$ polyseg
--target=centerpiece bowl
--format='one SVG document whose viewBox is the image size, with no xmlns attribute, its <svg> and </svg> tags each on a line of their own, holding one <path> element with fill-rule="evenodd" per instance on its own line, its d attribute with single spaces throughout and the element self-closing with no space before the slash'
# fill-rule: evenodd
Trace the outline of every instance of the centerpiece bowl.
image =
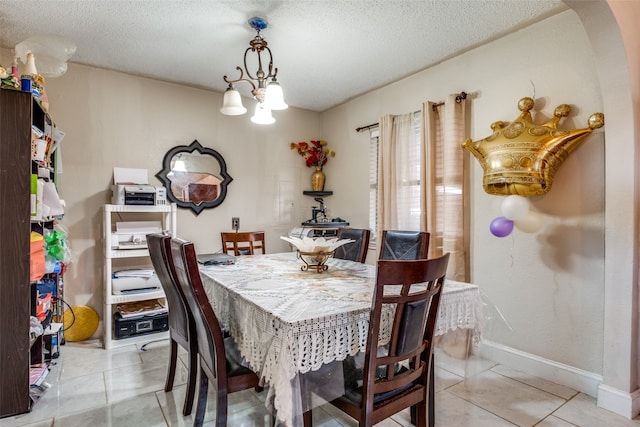
<svg viewBox="0 0 640 427">
<path fill-rule="evenodd" d="M 328 265 L 326 265 L 326 261 L 334 254 L 334 251 L 318 252 L 305 252 L 298 250 L 297 253 L 297 257 L 305 263 L 301 267 L 301 271 L 306 271 L 310 269 L 315 269 L 319 274 L 328 269 Z"/>
<path fill-rule="evenodd" d="M 320 237 L 315 239 L 307 237 L 302 238 L 288 237 L 281 236 L 281 239 L 290 243 L 297 248 L 297 258 L 302 260 L 304 264 L 300 267 L 302 271 L 314 270 L 320 273 L 328 270 L 327 260 L 333 256 L 336 248 L 348 243 L 355 242 L 351 239 L 339 239 L 335 238 L 327 239 Z"/>
</svg>

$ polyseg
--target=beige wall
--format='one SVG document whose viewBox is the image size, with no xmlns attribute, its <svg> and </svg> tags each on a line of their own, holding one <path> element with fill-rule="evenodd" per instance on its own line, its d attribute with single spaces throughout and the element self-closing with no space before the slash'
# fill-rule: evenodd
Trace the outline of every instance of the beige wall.
<svg viewBox="0 0 640 427">
<path fill-rule="evenodd" d="M 275 113 L 277 123 L 271 126 L 259 126 L 250 122 L 249 115 L 230 117 L 218 113 L 223 99 L 220 94 L 70 63 L 68 72 L 61 77 L 47 81 L 46 89 L 50 102 L 50 114 L 66 135 L 61 145 L 63 173 L 59 175 L 59 191 L 66 203 L 66 210 L 62 225 L 68 229 L 74 259 L 65 278 L 65 299 L 72 305 L 89 305 L 102 314 L 103 292 L 102 205 L 111 201 L 112 167 L 147 168 L 152 185 L 161 185 L 155 174 L 161 170 L 164 153 L 176 145 L 188 145 L 196 138 L 203 146 L 215 149 L 223 156 L 233 181 L 229 184 L 227 198 L 218 208 L 205 210 L 198 217 L 190 210 L 178 209 L 178 236 L 194 241 L 199 251 L 212 252 L 221 250 L 220 232 L 230 230 L 232 216 L 240 216 L 241 230 L 264 230 L 267 235 L 267 250 L 273 252 L 288 250 L 288 245 L 278 237 L 287 233 L 290 228 L 311 216 L 312 199 L 302 195 L 302 191 L 308 189 L 311 171 L 304 166 L 302 159 L 289 149 L 290 142 L 320 138 L 319 114 L 293 108 L 281 113 Z M 3 50 L 0 59 L 1 64 L 10 64 L 9 52 Z M 244 100 L 247 107 L 253 106 L 253 100 Z"/>
<path fill-rule="evenodd" d="M 491 219 L 502 215 L 499 208 L 504 197 L 487 195 L 482 188 L 482 169 L 471 156 L 472 206 L 471 282 L 480 285 L 488 300 L 504 314 L 513 332 L 495 318 L 487 324 L 486 338 L 520 350 L 596 373 L 602 371 L 602 352 L 592 350 L 602 348 L 602 336 L 591 331 L 602 330 L 603 308 L 604 231 L 603 132 L 598 131 L 573 153 L 558 172 L 551 193 L 531 199 L 532 206 L 544 215 L 545 227 L 539 233 L 527 234 L 517 231 L 507 238 L 499 239 L 489 233 Z M 354 128 L 377 121 L 379 116 L 387 113 L 400 114 L 420 110 L 420 103 L 427 100 L 438 101 L 448 94 L 463 91 L 471 94 L 471 136 L 475 141 L 491 134 L 490 124 L 498 120 L 510 121 L 518 116 L 517 102 L 520 98 L 533 95 L 532 80 L 536 89 L 536 122 L 543 122 L 552 116 L 555 106 L 566 102 L 574 106 L 571 117 L 562 123 L 561 128 L 585 128 L 589 114 L 603 110 L 591 47 L 580 22 L 571 10 L 545 21 L 445 62 L 418 74 L 355 99 L 322 115 L 323 136 L 340 144 L 340 152 L 349 154 L 336 159 L 329 173 L 330 183 L 346 183 L 348 191 L 338 191 L 332 198 L 333 208 L 343 213 L 357 225 L 365 225 L 368 216 L 367 181 L 368 158 L 357 153 L 366 153 L 369 132 L 356 133 Z"/>
<path fill-rule="evenodd" d="M 225 117 L 218 113 L 222 95 L 71 64 L 68 74 L 47 84 L 55 120 L 68 134 L 62 146 L 64 170 L 59 187 L 69 206 L 63 224 L 71 230 L 73 251 L 78 256 L 67 276 L 67 295 L 72 305 L 87 303 L 102 312 L 102 250 L 100 246 L 100 206 L 108 200 L 112 166 L 149 168 L 150 178 L 160 169 L 162 157 L 169 148 L 196 140 L 222 153 L 234 178 L 225 203 L 196 217 L 189 210 L 179 212 L 179 234 L 207 251 L 219 249 L 219 231 L 228 228 L 231 216 L 240 216 L 243 229 L 265 229 L 269 234 L 269 252 L 287 249 L 277 237 L 309 216 L 312 199 L 302 196 L 310 172 L 288 148 L 289 142 L 322 137 L 339 153 L 325 169 L 328 188 L 335 194 L 325 200 L 333 215 L 347 218 L 354 227 L 368 226 L 368 133 L 356 133 L 354 128 L 377 121 L 381 114 L 417 111 L 424 100 L 442 100 L 449 92 L 470 92 L 472 139 L 487 137 L 492 121 L 514 119 L 518 113 L 516 105 L 519 98 L 533 95 L 531 81 L 536 85 L 537 122 L 548 119 L 557 104 L 568 103 L 575 107 L 572 116 L 561 124 L 562 129 L 584 127 L 591 112 L 605 111 L 608 125 L 596 132 L 562 165 L 550 194 L 530 199 L 534 208 L 543 214 L 546 226 L 535 235 L 518 232 L 499 240 L 488 232 L 490 220 L 500 215 L 500 197 L 487 195 L 481 188 L 481 167 L 470 157 L 472 231 L 471 280 L 480 285 L 489 302 L 502 311 L 513 331 L 498 321 L 494 310 L 488 320 L 485 338 L 561 369 L 611 385 L 615 391 L 632 392 L 636 389 L 637 302 L 635 212 L 637 208 L 633 116 L 628 104 L 637 105 L 638 94 L 628 94 L 629 80 L 620 44 L 606 25 L 596 26 L 602 14 L 600 2 L 568 2 L 581 16 L 571 10 L 320 114 L 292 109 L 277 114 L 277 125 L 265 128 L 251 124 L 247 117 Z M 638 53 L 629 60 L 633 70 L 638 69 Z M 8 51 L 0 51 L 1 63 L 9 63 Z M 636 16 L 637 9 L 612 8 Z"/>
<path fill-rule="evenodd" d="M 550 117 L 556 104 L 572 103 L 574 114 L 562 125 L 568 128 L 585 126 L 587 117 L 596 110 L 605 112 L 606 128 L 596 132 L 563 165 L 549 194 L 531 199 L 533 206 L 545 216 L 546 228 L 531 236 L 516 231 L 512 237 L 497 239 L 488 233 L 489 220 L 499 215 L 500 197 L 486 195 L 481 188 L 481 169 L 472 158 L 471 228 L 471 280 L 480 285 L 491 304 L 503 312 L 513 331 L 499 321 L 496 309 L 488 312 L 483 353 L 498 361 L 598 397 L 598 405 L 631 419 L 640 413 L 640 395 L 638 391 L 638 214 L 639 207 L 638 152 L 640 120 L 637 72 L 640 62 L 637 37 L 640 12 L 637 2 L 618 0 L 601 1 L 565 0 L 571 11 L 484 46 L 404 80 L 372 92 L 322 114 L 324 138 L 342 141 L 352 153 L 361 153 L 369 135 L 355 133 L 354 128 L 377 121 L 378 116 L 389 113 L 399 114 L 417 110 L 422 100 L 439 100 L 449 93 L 464 91 L 474 93 L 471 102 L 471 135 L 475 140 L 488 135 L 488 125 L 497 120 L 513 120 L 517 113 L 515 106 L 519 97 L 531 95 L 530 80 L 536 85 L 540 120 Z M 349 179 L 359 195 L 333 196 L 337 207 L 359 207 L 349 216 L 362 219 L 366 214 L 364 191 L 367 187 L 364 160 L 352 156 L 332 178 L 340 183 Z"/>
</svg>

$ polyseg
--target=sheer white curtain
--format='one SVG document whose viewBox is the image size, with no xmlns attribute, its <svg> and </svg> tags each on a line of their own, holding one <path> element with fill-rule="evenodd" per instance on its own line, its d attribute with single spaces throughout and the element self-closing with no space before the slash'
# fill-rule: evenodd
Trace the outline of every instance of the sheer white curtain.
<svg viewBox="0 0 640 427">
<path fill-rule="evenodd" d="M 422 192 L 420 180 L 421 172 L 421 166 L 418 160 L 420 156 L 421 126 L 421 119 L 419 114 L 406 114 L 397 116 L 389 115 L 383 116 L 379 122 L 380 135 L 379 140 L 377 205 L 378 215 L 377 229 L 379 234 L 384 229 L 420 230 L 421 226 L 420 217 L 420 196 Z"/>
<path fill-rule="evenodd" d="M 465 99 L 456 98 L 456 94 L 447 96 L 445 101 L 437 106 L 432 102 L 424 103 L 422 107 L 423 128 L 421 161 L 424 165 L 421 180 L 425 183 L 421 208 L 423 225 L 430 234 L 430 244 L 429 253 L 430 257 L 436 257 L 448 252 L 450 256 L 447 277 L 454 280 L 464 281 L 468 280 L 468 269 L 466 261 L 468 246 L 468 228 L 464 208 L 467 191 L 465 187 L 465 156 L 461 144 L 467 136 L 467 130 L 465 113 L 466 107 Z"/>
</svg>

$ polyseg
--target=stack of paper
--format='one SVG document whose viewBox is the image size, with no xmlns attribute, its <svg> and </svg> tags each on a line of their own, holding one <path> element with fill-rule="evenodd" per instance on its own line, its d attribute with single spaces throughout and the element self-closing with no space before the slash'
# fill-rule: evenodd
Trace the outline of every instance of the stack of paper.
<svg viewBox="0 0 640 427">
<path fill-rule="evenodd" d="M 148 278 L 152 277 L 155 273 L 154 269 L 134 269 L 122 270 L 114 272 L 113 276 L 114 278 L 135 277 L 139 277 Z"/>
</svg>

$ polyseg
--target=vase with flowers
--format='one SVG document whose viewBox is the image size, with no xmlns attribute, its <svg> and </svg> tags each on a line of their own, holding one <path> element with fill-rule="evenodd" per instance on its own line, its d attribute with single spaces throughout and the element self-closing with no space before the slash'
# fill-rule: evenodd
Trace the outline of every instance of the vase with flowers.
<svg viewBox="0 0 640 427">
<path fill-rule="evenodd" d="M 335 157 L 335 151 L 330 150 L 327 146 L 327 142 L 323 140 L 312 140 L 309 142 L 301 142 L 291 143 L 290 148 L 292 150 L 296 150 L 299 155 L 303 157 L 307 167 L 314 167 L 315 170 L 311 176 L 311 183 L 312 191 L 323 191 L 324 187 L 325 177 L 322 167 L 328 162 L 328 157 Z"/>
</svg>

